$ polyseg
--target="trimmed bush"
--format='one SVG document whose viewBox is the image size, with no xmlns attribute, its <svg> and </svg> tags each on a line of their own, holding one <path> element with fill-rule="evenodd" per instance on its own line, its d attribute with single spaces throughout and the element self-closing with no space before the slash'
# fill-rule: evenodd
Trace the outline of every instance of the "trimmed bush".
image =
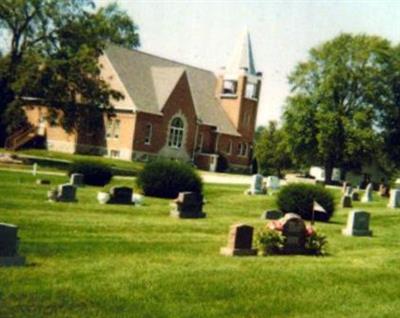
<svg viewBox="0 0 400 318">
<path fill-rule="evenodd" d="M 304 219 L 309 220 L 312 218 L 313 202 L 316 201 L 325 209 L 327 213 L 315 212 L 315 220 L 324 221 L 328 221 L 331 217 L 333 215 L 335 206 L 333 194 L 322 186 L 317 185 L 305 184 L 298 183 L 300 184 L 290 184 L 283 187 L 277 196 L 277 204 L 280 210 L 285 213 L 292 212 L 298 214 Z"/>
<path fill-rule="evenodd" d="M 98 186 L 103 186 L 109 183 L 113 175 L 112 170 L 110 167 L 104 164 L 88 161 L 77 161 L 73 163 L 69 166 L 68 174 L 70 175 L 74 173 L 80 173 L 84 175 L 84 180 L 85 184 L 89 185 Z"/>
<path fill-rule="evenodd" d="M 156 160 L 146 164 L 142 171 L 139 172 L 137 180 L 137 184 L 142 190 L 145 195 L 166 198 L 176 198 L 179 192 L 188 191 L 202 193 L 202 179 L 190 165 L 180 162 L 168 160 Z"/>
</svg>

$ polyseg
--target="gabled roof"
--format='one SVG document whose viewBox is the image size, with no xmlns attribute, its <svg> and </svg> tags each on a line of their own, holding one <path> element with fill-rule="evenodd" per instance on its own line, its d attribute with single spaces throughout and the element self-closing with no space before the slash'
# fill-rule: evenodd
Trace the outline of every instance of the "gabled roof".
<svg viewBox="0 0 400 318">
<path fill-rule="evenodd" d="M 103 52 L 109 60 L 134 103 L 137 111 L 160 114 L 165 103 L 175 87 L 178 81 L 185 71 L 188 80 L 197 116 L 203 124 L 217 127 L 217 132 L 236 136 L 240 136 L 222 108 L 219 101 L 215 94 L 217 79 L 213 72 L 173 61 L 138 51 L 111 45 Z"/>
<path fill-rule="evenodd" d="M 184 68 L 180 67 L 151 67 L 151 71 L 153 80 L 154 88 L 156 93 L 156 97 L 158 102 L 158 110 L 161 111 L 166 103 L 168 98 L 176 86 L 183 73 L 185 72 Z"/>
</svg>

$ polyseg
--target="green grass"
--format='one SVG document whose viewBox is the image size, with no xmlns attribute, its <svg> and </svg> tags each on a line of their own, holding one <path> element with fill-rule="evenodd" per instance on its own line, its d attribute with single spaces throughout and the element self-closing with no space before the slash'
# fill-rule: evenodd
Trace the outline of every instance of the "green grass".
<svg viewBox="0 0 400 318">
<path fill-rule="evenodd" d="M 119 175 L 125 175 L 134 176 L 143 168 L 143 163 L 132 161 L 121 160 L 97 156 L 84 155 L 55 152 L 39 149 L 24 149 L 13 153 L 20 155 L 30 156 L 34 157 L 25 160 L 26 164 L 19 167 L 23 169 L 31 169 L 31 167 L 34 162 L 38 163 L 40 169 L 43 169 L 49 171 L 63 171 L 68 169 L 70 162 L 82 160 L 87 161 L 91 161 L 108 165 L 113 168 L 114 174 Z M 0 152 L 5 152 L 5 149 L 0 149 Z M 5 165 L 0 165 L 1 167 Z"/>
<path fill-rule="evenodd" d="M 146 198 L 145 205 L 140 207 L 97 204 L 95 199 L 97 188 L 87 187 L 78 190 L 79 203 L 70 204 L 45 202 L 48 186 L 35 186 L 33 176 L 21 173 L 0 172 L 0 221 L 19 225 L 21 239 L 20 254 L 27 257 L 28 265 L 20 268 L 0 268 L 0 317 L 203 317 L 398 317 L 400 305 L 396 298 L 400 290 L 398 279 L 400 272 L 400 238 L 398 234 L 399 211 L 386 209 L 386 201 L 375 196 L 376 201 L 369 204 L 357 203 L 355 207 L 372 212 L 371 225 L 374 237 L 345 237 L 341 235 L 349 209 L 339 209 L 329 224 L 316 224 L 328 236 L 329 257 L 285 256 L 238 258 L 219 256 L 219 247 L 226 245 L 229 226 L 236 222 L 244 222 L 259 228 L 266 223 L 258 218 L 263 210 L 274 207 L 274 197 L 242 195 L 245 187 L 207 184 L 205 188 L 207 219 L 181 220 L 169 217 L 169 200 Z M 54 184 L 67 181 L 66 177 L 49 177 Z"/>
</svg>

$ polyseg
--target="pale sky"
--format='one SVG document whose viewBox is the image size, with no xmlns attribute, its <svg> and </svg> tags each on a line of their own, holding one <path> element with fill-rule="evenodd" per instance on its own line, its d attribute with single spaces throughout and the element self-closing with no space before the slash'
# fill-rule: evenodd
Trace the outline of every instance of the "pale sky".
<svg viewBox="0 0 400 318">
<path fill-rule="evenodd" d="M 263 72 L 263 83 L 260 99 L 257 125 L 264 125 L 270 120 L 279 120 L 284 102 L 289 92 L 287 77 L 299 61 L 306 59 L 309 49 L 344 32 L 373 34 L 382 36 L 397 44 L 400 42 L 400 1 L 242 1 L 138 1 L 118 0 L 119 5 L 129 13 L 139 27 L 141 42 L 140 50 L 192 65 L 215 71 L 226 65 L 231 53 L 244 29 L 248 28 L 251 37 L 256 67 L 257 71 Z M 105 0 L 96 0 L 98 6 L 111 1 Z"/>
</svg>

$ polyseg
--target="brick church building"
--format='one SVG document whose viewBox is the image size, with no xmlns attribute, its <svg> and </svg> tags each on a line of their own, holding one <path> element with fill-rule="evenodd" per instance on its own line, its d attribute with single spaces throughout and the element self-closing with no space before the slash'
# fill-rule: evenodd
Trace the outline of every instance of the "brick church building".
<svg viewBox="0 0 400 318">
<path fill-rule="evenodd" d="M 144 161 L 157 157 L 165 157 L 191 162 L 202 169 L 215 171 L 219 160 L 225 161 L 231 170 L 248 170 L 251 165 L 254 133 L 262 74 L 256 72 L 249 33 L 245 33 L 234 51 L 228 64 L 216 73 L 142 52 L 109 45 L 100 59 L 102 75 L 112 88 L 121 92 L 125 97 L 121 100 L 113 102 L 116 114 L 110 118 L 104 117 L 104 126 L 95 131 L 89 131 L 83 127 L 78 128 L 75 132 L 68 134 L 59 126 L 47 123 L 45 107 L 37 106 L 26 107 L 28 119 L 32 125 L 29 136 L 43 135 L 48 150 L 75 153 L 89 153 L 129 160 L 140 160 Z M 19 146 L 15 141 L 11 140 L 12 145 Z M 19 140 L 29 140 L 20 136 Z"/>
</svg>

